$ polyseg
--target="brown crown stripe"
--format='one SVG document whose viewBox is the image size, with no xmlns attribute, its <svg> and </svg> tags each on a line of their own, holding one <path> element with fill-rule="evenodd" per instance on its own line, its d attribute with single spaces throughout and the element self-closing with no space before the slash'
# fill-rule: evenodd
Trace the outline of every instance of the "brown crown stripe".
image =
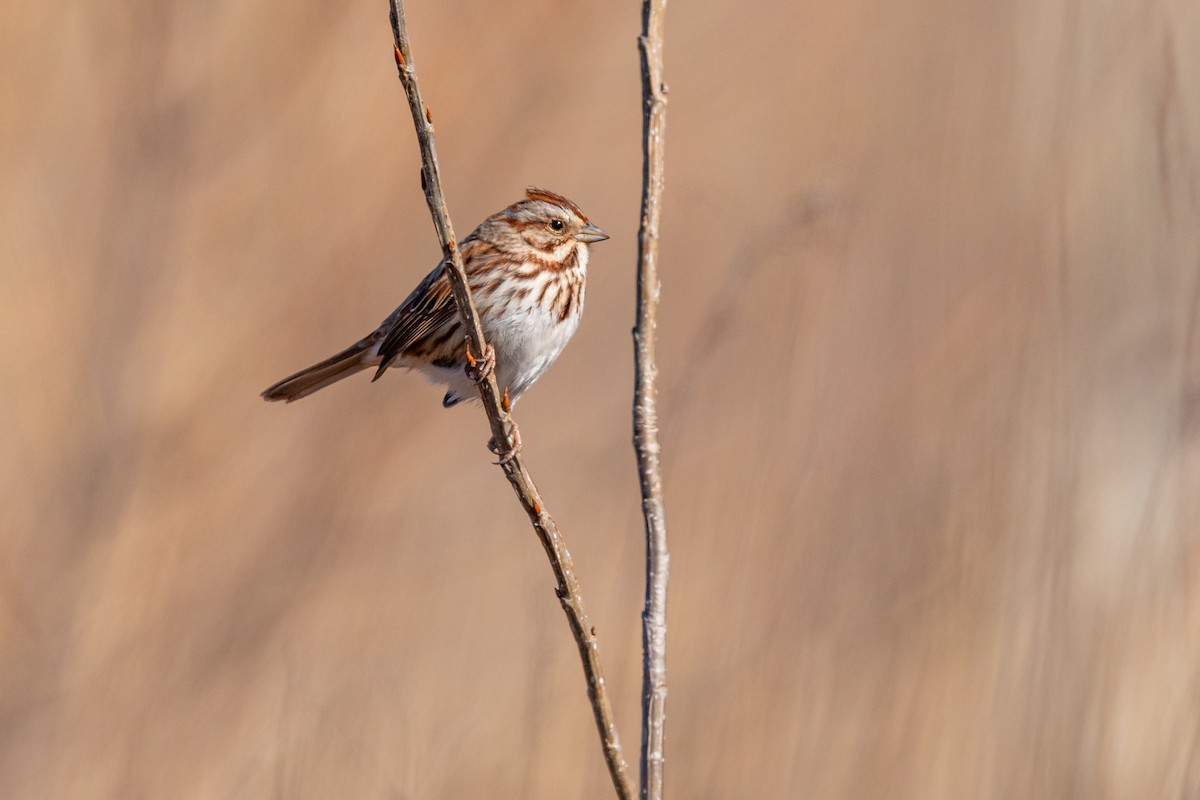
<svg viewBox="0 0 1200 800">
<path fill-rule="evenodd" d="M 563 196 L 546 189 L 529 185 L 526 190 L 526 199 L 534 201 L 542 201 L 558 205 L 569 209 L 582 219 L 587 224 L 588 218 L 578 206 L 574 202 Z"/>
</svg>

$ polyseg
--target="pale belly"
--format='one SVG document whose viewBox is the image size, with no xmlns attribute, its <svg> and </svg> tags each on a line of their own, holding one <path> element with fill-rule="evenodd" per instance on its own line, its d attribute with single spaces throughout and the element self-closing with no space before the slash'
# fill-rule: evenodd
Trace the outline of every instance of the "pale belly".
<svg viewBox="0 0 1200 800">
<path fill-rule="evenodd" d="M 485 334 L 497 351 L 497 380 L 501 390 L 507 388 L 513 401 L 527 390 L 559 356 L 578 328 L 582 310 L 582 297 L 578 309 L 561 322 L 556 314 L 548 313 L 540 308 L 530 309 L 523 314 L 507 317 L 498 324 L 485 327 Z"/>
<path fill-rule="evenodd" d="M 546 370 L 558 357 L 577 330 L 582 314 L 584 297 L 581 291 L 579 300 L 569 317 L 560 321 L 557 313 L 549 312 L 531 303 L 519 313 L 507 314 L 501 319 L 484 321 L 484 337 L 496 352 L 496 378 L 499 389 L 508 393 L 511 402 L 515 402 Z M 423 372 L 432 382 L 444 385 L 462 400 L 477 399 L 478 391 L 461 366 L 441 367 L 430 364 L 408 364 L 402 362 L 396 366 L 407 366 Z"/>
</svg>

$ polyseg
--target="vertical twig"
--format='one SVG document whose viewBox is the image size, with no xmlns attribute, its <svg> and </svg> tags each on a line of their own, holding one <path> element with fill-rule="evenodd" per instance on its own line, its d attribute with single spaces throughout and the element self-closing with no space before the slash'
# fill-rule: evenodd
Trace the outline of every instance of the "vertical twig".
<svg viewBox="0 0 1200 800">
<path fill-rule="evenodd" d="M 663 82 L 663 24 L 666 0 L 643 0 L 643 27 L 638 42 L 641 59 L 643 110 L 643 183 L 638 247 L 637 322 L 633 332 L 635 348 L 635 393 L 633 411 L 633 440 L 638 463 L 646 537 L 646 590 L 643 614 L 643 659 L 642 734 L 640 756 L 640 795 L 643 800 L 663 800 L 666 681 L 666 605 L 669 559 L 660 470 L 657 410 L 657 369 L 655 359 L 657 312 L 660 287 L 657 273 L 659 228 L 664 175 L 664 143 L 667 88 Z"/>
<path fill-rule="evenodd" d="M 556 582 L 556 594 L 566 615 L 580 654 L 588 686 L 588 692 L 609 772 L 620 800 L 632 800 L 633 792 L 616 729 L 600 660 L 598 642 L 586 611 L 570 554 L 518 453 L 502 466 L 549 558 Z M 421 100 L 401 0 L 390 0 L 391 19 L 398 72 L 408 100 L 422 155 L 422 186 L 442 246 L 447 273 L 461 319 L 468 332 L 469 346 L 475 353 L 484 354 L 486 346 L 478 312 L 474 305 L 442 192 L 432 126 L 432 115 Z M 511 442 L 512 421 L 493 374 L 480 383 L 480 393 L 496 443 Z"/>
</svg>

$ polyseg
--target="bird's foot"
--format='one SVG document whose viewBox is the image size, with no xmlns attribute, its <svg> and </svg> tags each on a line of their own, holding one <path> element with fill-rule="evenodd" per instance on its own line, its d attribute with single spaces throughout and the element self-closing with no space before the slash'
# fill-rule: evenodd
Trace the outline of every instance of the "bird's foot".
<svg viewBox="0 0 1200 800">
<path fill-rule="evenodd" d="M 467 363 L 465 371 L 469 379 L 478 384 L 483 384 L 494 371 L 496 362 L 496 356 L 494 348 L 490 344 L 486 345 L 484 354 L 482 358 L 477 358 L 472 354 L 470 344 L 468 340 L 466 351 L 466 357 Z"/>
<path fill-rule="evenodd" d="M 515 422 L 511 422 L 511 427 L 508 438 L 507 447 L 503 447 L 497 443 L 494 437 L 488 442 L 488 450 L 498 457 L 497 465 L 504 465 L 508 463 L 521 451 L 522 443 L 519 428 Z"/>
</svg>

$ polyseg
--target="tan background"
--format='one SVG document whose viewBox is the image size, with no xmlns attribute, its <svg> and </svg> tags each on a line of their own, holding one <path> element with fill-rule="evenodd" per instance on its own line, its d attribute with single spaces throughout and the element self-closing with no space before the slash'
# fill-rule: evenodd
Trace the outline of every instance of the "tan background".
<svg viewBox="0 0 1200 800">
<path fill-rule="evenodd" d="M 663 246 L 662 378 L 667 500 L 674 554 L 670 612 L 669 791 L 677 799 L 1200 798 L 1200 6 L 1192 0 L 967 2 L 943 0 L 769 3 L 672 2 L 668 15 L 668 187 Z M 293 407 L 267 406 L 256 395 L 266 384 L 347 344 L 385 316 L 437 259 L 382 2 L 60 3 L 8 0 L 0 36 L 0 796 L 8 798 L 608 798 L 575 653 L 540 548 L 482 445 L 488 433 L 479 408 L 440 409 L 440 393 L 412 375 L 349 381 Z M 636 761 L 642 545 L 630 435 L 632 276 L 639 193 L 638 4 L 411 2 L 417 61 L 436 120 L 450 206 L 461 232 L 536 182 L 572 196 L 614 237 L 596 249 L 584 325 L 563 358 L 518 408 L 530 466 L 571 543 L 602 644 L 629 758 Z"/>
</svg>

